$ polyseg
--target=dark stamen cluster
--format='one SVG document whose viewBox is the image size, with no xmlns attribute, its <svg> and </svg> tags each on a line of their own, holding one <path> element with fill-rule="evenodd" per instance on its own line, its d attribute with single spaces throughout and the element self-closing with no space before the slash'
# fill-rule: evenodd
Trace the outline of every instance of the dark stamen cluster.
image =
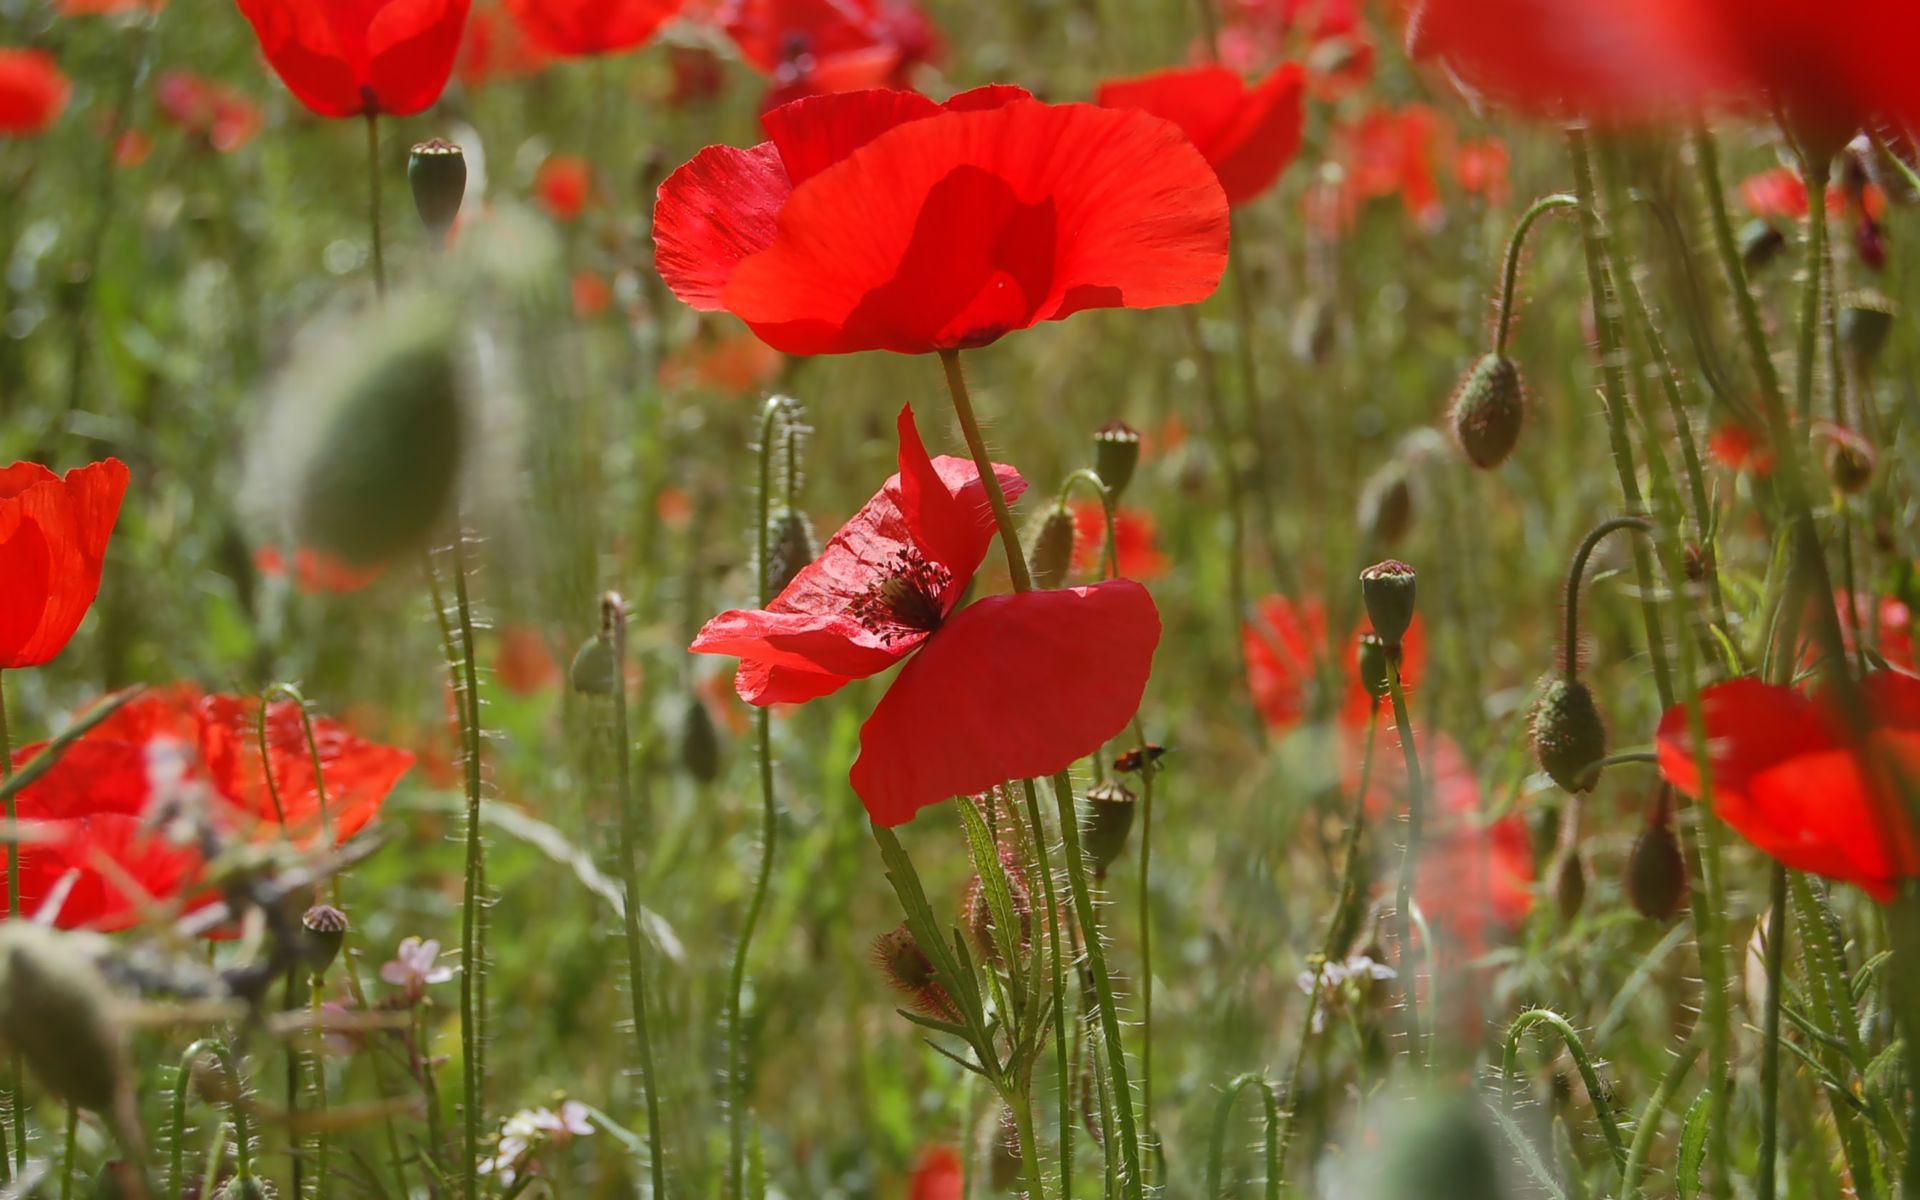
<svg viewBox="0 0 1920 1200">
<path fill-rule="evenodd" d="M 887 575 L 854 600 L 850 609 L 852 617 L 887 643 L 936 630 L 945 617 L 942 598 L 952 577 L 949 569 L 941 564 L 928 561 L 914 549 L 903 549 L 895 554 Z"/>
</svg>

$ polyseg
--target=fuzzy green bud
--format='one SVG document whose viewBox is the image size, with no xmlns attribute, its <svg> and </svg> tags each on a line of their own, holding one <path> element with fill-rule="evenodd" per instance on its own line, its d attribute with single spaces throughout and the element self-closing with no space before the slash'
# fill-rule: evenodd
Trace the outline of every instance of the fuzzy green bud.
<svg viewBox="0 0 1920 1200">
<path fill-rule="evenodd" d="M 123 1031 L 113 1014 L 113 999 L 105 979 L 74 937 L 20 920 L 0 926 L 0 1040 L 17 1052 L 47 1091 L 69 1105 L 110 1113 L 126 1079 L 126 1053 Z"/>
<path fill-rule="evenodd" d="M 680 763 L 692 778 L 703 784 L 712 783 L 719 777 L 722 764 L 720 736 L 716 725 L 705 703 L 697 695 L 688 698 L 678 732 L 678 751 Z"/>
<path fill-rule="evenodd" d="M 1141 450 L 1141 439 L 1139 433 L 1124 422 L 1114 420 L 1101 427 L 1093 436 L 1094 446 L 1095 472 L 1116 501 L 1131 482 L 1139 461 Z"/>
<path fill-rule="evenodd" d="M 1532 730 L 1536 758 L 1543 770 L 1564 790 L 1575 793 L 1592 790 L 1599 776 L 1595 768 L 1606 755 L 1607 737 L 1603 720 L 1591 690 L 1583 683 L 1558 678 L 1547 687 L 1533 713 Z"/>
<path fill-rule="evenodd" d="M 306 939 L 305 956 L 314 975 L 323 975 L 336 959 L 341 949 L 350 925 L 345 913 L 334 907 L 322 904 L 310 907 L 303 916 L 302 924 Z"/>
<path fill-rule="evenodd" d="M 1081 814 L 1082 842 L 1086 854 L 1094 866 L 1096 878 L 1104 878 L 1109 868 L 1127 846 L 1137 807 L 1137 799 L 1133 792 L 1118 781 L 1106 780 L 1093 785 L 1086 793 L 1086 803 Z"/>
<path fill-rule="evenodd" d="M 1028 570 L 1034 587 L 1042 590 L 1058 588 L 1064 583 L 1072 563 L 1075 546 L 1076 525 L 1073 515 L 1068 509 L 1057 507 L 1048 508 L 1026 535 Z"/>
<path fill-rule="evenodd" d="M 1668 921 L 1678 910 L 1687 893 L 1688 881 L 1685 860 L 1671 823 L 1666 804 L 1662 802 L 1636 840 L 1629 855 L 1625 890 L 1632 907 L 1644 917 L 1658 921 Z"/>
<path fill-rule="evenodd" d="M 1518 442 L 1525 420 L 1525 395 L 1517 365 L 1510 358 L 1490 353 L 1479 359 L 1460 381 L 1455 393 L 1451 413 L 1455 438 L 1471 462 L 1484 469 L 1496 468 L 1509 457 Z"/>
<path fill-rule="evenodd" d="M 436 138 L 413 146 L 409 159 L 408 178 L 419 217 L 435 247 L 442 249 L 462 206 L 468 178 L 467 164 L 461 146 Z"/>
<path fill-rule="evenodd" d="M 1397 649 L 1415 615 L 1416 574 L 1414 568 L 1402 561 L 1389 559 L 1375 564 L 1362 571 L 1359 577 L 1363 601 L 1374 631 L 1390 651 Z"/>
<path fill-rule="evenodd" d="M 1359 681 L 1374 701 L 1384 700 L 1390 694 L 1389 667 L 1393 657 L 1384 640 L 1373 632 L 1360 635 L 1357 666 Z"/>
<path fill-rule="evenodd" d="M 584 642 L 574 655 L 569 668 L 570 686 L 577 692 L 589 695 L 612 695 L 619 685 L 619 671 L 611 642 L 604 636 L 597 635 Z"/>
<path fill-rule="evenodd" d="M 813 562 L 817 555 L 814 533 L 805 515 L 791 508 L 784 508 L 771 518 L 768 570 L 768 584 L 770 595 L 777 596 L 787 587 L 803 568 Z"/>
</svg>

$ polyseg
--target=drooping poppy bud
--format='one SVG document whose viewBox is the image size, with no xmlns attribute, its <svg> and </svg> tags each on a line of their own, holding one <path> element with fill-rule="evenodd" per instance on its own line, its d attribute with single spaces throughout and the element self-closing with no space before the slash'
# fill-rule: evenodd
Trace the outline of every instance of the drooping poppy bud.
<svg viewBox="0 0 1920 1200">
<path fill-rule="evenodd" d="M 1489 353 L 1477 361 L 1457 386 L 1451 412 L 1455 437 L 1470 461 L 1480 468 L 1491 469 L 1503 463 L 1517 444 L 1525 419 L 1525 396 L 1517 366 L 1510 358 Z"/>
<path fill-rule="evenodd" d="M 1546 690 L 1535 709 L 1531 724 L 1537 762 L 1562 789 L 1575 793 L 1592 790 L 1598 780 L 1597 764 L 1605 757 L 1607 742 L 1605 726 L 1592 692 L 1583 682 L 1556 679 Z"/>
<path fill-rule="evenodd" d="M 1569 849 L 1561 861 L 1555 877 L 1555 894 L 1556 904 L 1563 921 L 1572 922 L 1577 916 L 1584 903 L 1587 890 L 1586 872 L 1579 850 L 1575 847 Z"/>
<path fill-rule="evenodd" d="M 1095 784 L 1086 792 L 1087 803 L 1080 816 L 1083 847 L 1094 868 L 1096 879 L 1103 879 L 1111 865 L 1127 846 L 1138 802 L 1133 792 L 1118 781 L 1109 779 Z"/>
<path fill-rule="evenodd" d="M 1122 421 L 1112 420 L 1093 434 L 1094 448 L 1095 472 L 1116 502 L 1129 485 L 1137 467 L 1141 451 L 1141 438 L 1137 431 Z"/>
<path fill-rule="evenodd" d="M 1413 512 L 1412 494 L 1405 465 L 1397 461 L 1390 461 L 1374 472 L 1363 485 L 1359 499 L 1357 516 L 1359 525 L 1373 544 L 1384 548 L 1396 545 L 1405 535 L 1411 523 Z"/>
<path fill-rule="evenodd" d="M 1057 588 L 1065 581 L 1074 556 L 1076 525 L 1072 512 L 1067 508 L 1056 506 L 1047 510 L 1039 517 L 1036 528 L 1030 530 L 1026 539 L 1028 545 L 1027 566 L 1034 587 L 1041 589 Z"/>
<path fill-rule="evenodd" d="M 1363 601 L 1374 631 L 1390 650 L 1397 649 L 1415 615 L 1416 572 L 1411 566 L 1398 560 L 1389 559 L 1375 564 L 1362 571 L 1359 576 Z"/>
<path fill-rule="evenodd" d="M 612 695 L 619 685 L 619 672 L 612 646 L 606 637 L 596 635 L 583 643 L 572 659 L 569 669 L 569 683 L 576 692 L 589 695 Z"/>
<path fill-rule="evenodd" d="M 1744 225 L 1740 233 L 1740 252 L 1746 271 L 1750 274 L 1757 273 L 1778 257 L 1786 248 L 1787 242 L 1784 234 L 1767 221 L 1757 218 Z"/>
<path fill-rule="evenodd" d="M 1360 635 L 1358 657 L 1358 671 L 1359 681 L 1370 697 L 1376 702 L 1387 698 L 1390 693 L 1390 685 L 1388 673 L 1392 655 L 1384 640 L 1375 632 Z"/>
<path fill-rule="evenodd" d="M 722 765 L 719 732 L 707 707 L 697 695 L 688 699 L 679 729 L 678 750 L 680 762 L 692 778 L 703 784 L 711 783 L 719 777 Z"/>
<path fill-rule="evenodd" d="M 461 146 L 436 138 L 415 145 L 411 151 L 408 167 L 409 182 L 419 217 L 435 248 L 444 248 L 449 233 L 461 209 L 468 178 L 467 164 Z"/>
<path fill-rule="evenodd" d="M 338 956 L 350 924 L 344 912 L 334 907 L 322 904 L 309 908 L 303 916 L 302 925 L 306 935 L 305 956 L 313 974 L 317 976 L 324 974 Z"/>
<path fill-rule="evenodd" d="M 1636 839 L 1629 856 L 1625 889 L 1632 907 L 1643 916 L 1658 921 L 1669 920 L 1676 912 L 1687 894 L 1688 880 L 1684 857 L 1672 825 L 1667 790 L 1663 788 L 1661 796 L 1649 821 Z"/>
<path fill-rule="evenodd" d="M 1838 331 L 1849 361 L 1855 371 L 1864 374 L 1876 365 L 1893 328 L 1895 312 L 1893 302 L 1881 292 L 1870 290 L 1849 292 L 1843 298 L 1838 320 Z"/>
<path fill-rule="evenodd" d="M 73 937 L 22 920 L 0 925 L 0 1039 L 19 1054 L 44 1088 L 67 1104 L 109 1114 L 126 1079 L 125 1034 L 112 1014 L 112 999 L 107 982 Z"/>
<path fill-rule="evenodd" d="M 922 1014 L 944 1020 L 958 1022 L 960 1015 L 947 991 L 938 981 L 933 962 L 917 943 L 907 925 L 903 923 L 877 938 L 872 946 L 872 957 L 889 984 L 909 1000 L 909 1006 Z"/>
<path fill-rule="evenodd" d="M 768 583 L 770 595 L 778 596 L 802 569 L 818 555 L 813 528 L 804 514 L 791 508 L 784 508 L 773 517 L 769 546 Z"/>
</svg>

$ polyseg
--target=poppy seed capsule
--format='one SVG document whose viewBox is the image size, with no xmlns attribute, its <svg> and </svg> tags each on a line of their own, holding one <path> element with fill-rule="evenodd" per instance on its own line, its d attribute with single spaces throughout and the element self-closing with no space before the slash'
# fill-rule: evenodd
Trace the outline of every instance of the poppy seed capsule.
<svg viewBox="0 0 1920 1200">
<path fill-rule="evenodd" d="M 302 925 L 306 935 L 305 956 L 315 976 L 324 974 L 337 958 L 350 926 L 347 916 L 339 909 L 323 904 L 310 907 L 303 916 Z"/>
<path fill-rule="evenodd" d="M 1749 273 L 1757 272 L 1765 267 L 1780 255 L 1786 248 L 1786 239 L 1782 232 L 1764 220 L 1756 219 L 1747 223 L 1742 229 L 1740 235 L 1740 250 L 1743 263 Z"/>
<path fill-rule="evenodd" d="M 436 248 L 444 248 L 450 231 L 461 209 L 468 178 L 468 171 L 462 147 L 436 138 L 413 146 L 408 163 L 408 179 L 419 217 Z"/>
<path fill-rule="evenodd" d="M 771 596 L 782 593 L 802 569 L 818 556 L 812 527 L 804 514 L 787 507 L 772 518 L 768 568 L 768 585 Z"/>
<path fill-rule="evenodd" d="M 1118 781 L 1105 779 L 1088 789 L 1081 819 L 1083 849 L 1093 864 L 1096 878 L 1104 878 L 1110 866 L 1120 855 L 1128 843 L 1137 803 L 1134 793 Z"/>
<path fill-rule="evenodd" d="M 1357 516 L 1360 527 L 1375 545 L 1385 547 L 1396 545 L 1406 534 L 1412 519 L 1412 497 L 1405 467 L 1397 462 L 1390 462 L 1373 473 L 1363 485 L 1358 503 Z"/>
<path fill-rule="evenodd" d="M 689 698 L 679 728 L 678 751 L 681 764 L 692 778 L 703 784 L 713 783 L 719 776 L 721 768 L 721 748 L 718 730 L 704 702 L 697 696 Z"/>
<path fill-rule="evenodd" d="M 0 1040 L 15 1049 L 47 1090 L 70 1105 L 110 1114 L 125 1078 L 125 1048 L 122 1030 L 112 1014 L 113 1001 L 106 981 L 72 936 L 19 920 L 0 927 Z"/>
<path fill-rule="evenodd" d="M 1047 510 L 1027 536 L 1027 567 L 1034 587 L 1043 590 L 1058 588 L 1065 580 L 1072 561 L 1075 546 L 1076 524 L 1071 512 L 1065 508 L 1056 506 Z"/>
<path fill-rule="evenodd" d="M 1390 693 L 1389 666 L 1393 658 L 1386 644 L 1377 634 L 1368 633 L 1360 635 L 1357 664 L 1357 670 L 1359 681 L 1372 699 L 1377 702 L 1386 698 Z"/>
<path fill-rule="evenodd" d="M 294 458 L 286 492 L 291 496 L 294 531 L 298 542 L 354 566 L 374 566 L 419 549 L 441 534 L 453 510 L 466 442 L 455 326 L 445 316 L 418 303 L 391 305 L 360 323 L 353 353 L 318 366 L 313 383 L 294 402 L 305 407 L 300 430 L 287 430 Z"/>
<path fill-rule="evenodd" d="M 1525 410 L 1524 392 L 1517 366 L 1510 358 L 1489 353 L 1478 360 L 1457 386 L 1451 412 L 1455 438 L 1471 462 L 1483 469 L 1493 469 L 1505 461 L 1517 443 L 1524 424 Z"/>
<path fill-rule="evenodd" d="M 1598 779 L 1597 765 L 1606 755 L 1607 739 L 1604 724 L 1591 690 L 1584 683 L 1557 679 L 1546 689 L 1534 712 L 1531 728 L 1538 765 L 1564 790 L 1575 793 L 1592 790 Z"/>
<path fill-rule="evenodd" d="M 569 683 L 576 692 L 589 695 L 613 695 L 618 685 L 618 670 L 612 646 L 606 638 L 597 635 L 584 642 L 572 659 L 569 669 Z"/>
<path fill-rule="evenodd" d="M 1635 841 L 1628 860 L 1625 891 L 1633 908 L 1644 917 L 1659 921 L 1668 920 L 1677 912 L 1687 892 L 1688 882 L 1684 857 L 1663 803 Z"/>
<path fill-rule="evenodd" d="M 1390 650 L 1398 647 L 1415 615 L 1416 572 L 1411 566 L 1398 560 L 1389 559 L 1375 564 L 1362 571 L 1359 576 L 1363 602 L 1374 631 Z"/>
<path fill-rule="evenodd" d="M 1850 362 L 1856 371 L 1866 372 L 1876 364 L 1893 328 L 1895 312 L 1892 301 L 1877 291 L 1863 290 L 1849 293 L 1842 298 L 1842 305 L 1838 320 L 1838 332 Z"/>
<path fill-rule="evenodd" d="M 1093 434 L 1095 472 L 1116 502 L 1129 485 L 1137 467 L 1141 452 L 1141 440 L 1138 432 L 1122 421 L 1112 420 Z"/>
</svg>

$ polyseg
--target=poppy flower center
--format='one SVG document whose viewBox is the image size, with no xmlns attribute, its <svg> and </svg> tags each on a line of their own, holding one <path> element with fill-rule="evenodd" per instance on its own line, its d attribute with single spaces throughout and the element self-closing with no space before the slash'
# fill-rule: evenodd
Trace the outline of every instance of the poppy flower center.
<svg viewBox="0 0 1920 1200">
<path fill-rule="evenodd" d="M 896 554 L 887 574 L 852 602 L 851 615 L 864 627 L 889 643 L 932 632 L 939 628 L 945 616 L 943 597 L 952 577 L 950 569 L 941 564 L 929 561 L 915 550 L 902 550 Z"/>
</svg>

